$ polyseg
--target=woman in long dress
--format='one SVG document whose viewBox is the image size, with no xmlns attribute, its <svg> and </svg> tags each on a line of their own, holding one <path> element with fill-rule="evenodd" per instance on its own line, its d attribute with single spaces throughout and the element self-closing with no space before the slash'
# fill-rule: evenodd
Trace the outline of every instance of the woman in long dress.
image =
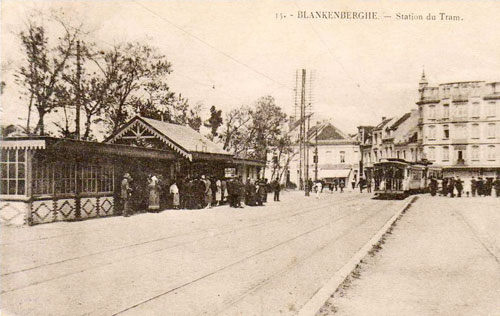
<svg viewBox="0 0 500 316">
<path fill-rule="evenodd" d="M 172 205 L 174 209 L 178 209 L 180 205 L 180 200 L 179 189 L 175 181 L 174 181 L 169 190 L 171 195 L 172 195 Z"/>
<path fill-rule="evenodd" d="M 149 211 L 158 212 L 160 207 L 159 205 L 160 200 L 159 195 L 159 181 L 157 177 L 155 176 L 151 176 L 148 183 L 149 193 L 149 203 L 148 207 Z"/>
<path fill-rule="evenodd" d="M 222 205 L 222 184 L 220 179 L 217 179 L 216 184 L 216 191 L 215 193 L 216 205 Z"/>
<path fill-rule="evenodd" d="M 210 184 L 210 182 L 203 174 L 202 176 L 202 180 L 205 186 L 205 190 L 204 194 L 205 202 L 204 200 L 206 207 L 204 208 L 211 208 L 212 198 L 212 192 Z"/>
</svg>

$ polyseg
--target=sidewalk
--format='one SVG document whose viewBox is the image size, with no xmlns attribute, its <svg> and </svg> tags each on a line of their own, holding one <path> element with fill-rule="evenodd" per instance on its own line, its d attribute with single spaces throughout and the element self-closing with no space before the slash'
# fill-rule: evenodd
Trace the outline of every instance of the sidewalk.
<svg viewBox="0 0 500 316">
<path fill-rule="evenodd" d="M 447 315 L 451 316 L 466 315 L 500 315 L 500 199 L 491 197 L 481 198 L 447 198 L 422 195 L 401 219 L 378 253 L 373 257 L 365 258 L 358 275 L 343 289 L 338 290 L 317 315 L 367 315 L 396 316 Z"/>
</svg>

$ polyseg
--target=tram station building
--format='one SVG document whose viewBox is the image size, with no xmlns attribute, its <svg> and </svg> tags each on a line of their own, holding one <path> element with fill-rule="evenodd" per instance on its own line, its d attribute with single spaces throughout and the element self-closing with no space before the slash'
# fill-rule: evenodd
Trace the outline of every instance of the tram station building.
<svg viewBox="0 0 500 316">
<path fill-rule="evenodd" d="M 117 215 L 121 213 L 120 184 L 124 174 L 129 173 L 134 180 L 133 206 L 140 211 L 147 201 L 146 187 L 148 174 L 153 174 L 161 178 L 167 185 L 174 179 L 203 175 L 221 178 L 227 175 L 227 169 L 232 170 L 234 176 L 242 176 L 243 179 L 259 177 L 265 162 L 237 158 L 189 127 L 164 122 L 136 116 L 102 143 L 42 136 L 34 137 L 6 137 L 0 141 L 1 154 L 0 193 L 0 221 L 6 224 L 36 224 Z"/>
</svg>

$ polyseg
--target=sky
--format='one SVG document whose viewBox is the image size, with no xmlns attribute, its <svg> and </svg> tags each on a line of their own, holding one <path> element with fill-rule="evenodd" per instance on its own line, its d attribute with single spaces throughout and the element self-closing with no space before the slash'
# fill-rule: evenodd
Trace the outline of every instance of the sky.
<svg viewBox="0 0 500 316">
<path fill-rule="evenodd" d="M 500 1 L 355 1 L 333 0 L 288 1 L 282 0 L 248 1 L 25 1 L 1 0 L 1 45 L 2 79 L 8 84 L 1 98 L 2 122 L 21 123 L 25 120 L 27 106 L 19 97 L 19 88 L 11 81 L 21 57 L 19 40 L 17 36 L 30 14 L 49 13 L 52 9 L 61 12 L 75 25 L 81 22 L 91 31 L 89 37 L 103 48 L 125 41 L 145 41 L 158 48 L 173 65 L 173 72 L 168 80 L 173 90 L 188 98 L 192 104 L 203 103 L 205 113 L 212 104 L 226 112 L 233 108 L 254 103 L 260 96 L 273 95 L 280 106 L 290 115 L 294 114 L 295 74 L 297 69 L 305 69 L 314 73 L 312 84 L 312 105 L 316 120 L 329 119 L 345 133 L 354 133 L 358 125 L 377 125 L 382 116 L 400 115 L 416 107 L 418 82 L 424 68 L 429 84 L 473 80 L 500 81 Z M 312 11 L 377 12 L 377 20 L 305 19 L 298 18 L 298 11 Z M 441 21 L 439 13 L 460 17 L 458 21 Z M 422 15 L 424 20 L 398 19 L 398 15 Z M 425 20 L 428 14 L 436 15 L 436 20 Z M 280 13 L 288 17 L 279 20 Z"/>
</svg>

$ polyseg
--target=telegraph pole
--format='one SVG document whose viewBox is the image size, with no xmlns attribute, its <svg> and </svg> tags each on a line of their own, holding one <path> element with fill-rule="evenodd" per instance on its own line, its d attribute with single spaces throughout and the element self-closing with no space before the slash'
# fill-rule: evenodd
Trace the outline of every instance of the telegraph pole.
<svg viewBox="0 0 500 316">
<path fill-rule="evenodd" d="M 76 51 L 77 57 L 76 55 L 77 61 L 77 68 L 76 79 L 77 83 L 76 100 L 76 123 L 75 121 L 76 127 L 76 132 L 75 130 L 77 140 L 80 140 L 80 117 L 81 95 L 81 87 L 80 83 L 81 77 L 81 65 L 80 54 L 81 56 L 80 47 L 80 42 L 78 39 L 76 48 L 77 52 Z"/>
<path fill-rule="evenodd" d="M 306 136 L 306 177 L 306 181 L 309 181 L 309 142 L 308 135 L 310 124 L 310 116 L 308 116 L 307 121 L 307 126 L 305 134 Z M 312 188 L 308 186 L 305 193 L 306 196 L 309 196 L 310 191 Z"/>
<path fill-rule="evenodd" d="M 301 130 L 300 128 L 301 135 L 302 153 L 301 158 L 302 162 L 302 167 L 306 169 L 303 171 L 304 178 L 302 182 L 307 196 L 308 195 L 307 180 L 308 180 L 307 167 L 306 159 L 307 151 L 307 147 L 305 142 L 307 142 L 306 136 L 305 121 L 306 112 L 305 106 L 306 102 L 305 97 L 306 99 L 306 69 L 302 69 L 302 78 L 300 106 L 301 111 L 300 112 L 301 116 L 300 123 Z"/>
<path fill-rule="evenodd" d="M 319 128 L 318 124 L 317 127 L 315 131 L 315 148 L 314 155 L 315 173 L 315 181 L 319 180 L 318 179 L 318 138 L 317 140 L 318 132 L 318 126 Z"/>
</svg>

